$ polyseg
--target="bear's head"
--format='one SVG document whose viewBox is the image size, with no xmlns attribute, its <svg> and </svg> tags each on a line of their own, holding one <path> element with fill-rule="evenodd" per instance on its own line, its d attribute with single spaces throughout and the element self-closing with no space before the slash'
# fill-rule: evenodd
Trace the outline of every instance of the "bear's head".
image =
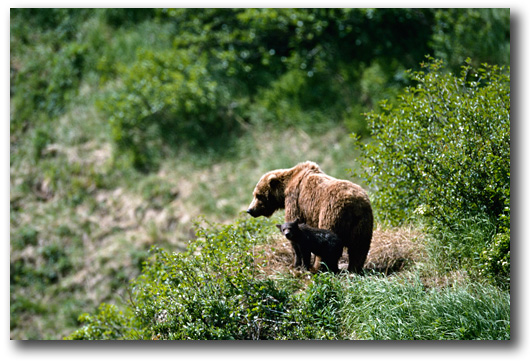
<svg viewBox="0 0 530 362">
<path fill-rule="evenodd" d="M 275 224 L 278 228 L 287 239 L 292 240 L 300 230 L 299 227 L 299 219 L 297 219 L 293 222 L 287 222 L 283 224 Z"/>
<path fill-rule="evenodd" d="M 270 217 L 277 209 L 284 208 L 284 203 L 285 199 L 284 194 L 284 185 L 276 171 L 271 171 L 262 176 L 262 177 L 257 184 L 253 192 L 253 199 L 247 210 L 247 212 L 253 217 L 263 216 Z"/>
</svg>

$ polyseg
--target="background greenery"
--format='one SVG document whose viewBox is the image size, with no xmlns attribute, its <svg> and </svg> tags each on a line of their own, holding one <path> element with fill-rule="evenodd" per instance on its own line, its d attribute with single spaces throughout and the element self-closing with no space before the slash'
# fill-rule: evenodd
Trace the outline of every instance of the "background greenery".
<svg viewBox="0 0 530 362">
<path fill-rule="evenodd" d="M 510 12 L 505 9 L 12 9 L 10 19 L 10 197 L 10 283 L 11 339 L 94 338 L 242 338 L 509 339 L 510 159 Z M 249 204 L 253 186 L 264 172 L 308 159 L 318 162 L 327 173 L 339 178 L 350 178 L 367 188 L 374 203 L 378 225 L 386 227 L 410 224 L 425 234 L 426 258 L 394 276 L 314 276 L 308 285 L 289 275 L 261 275 L 250 247 L 271 243 L 274 220 L 249 220 L 239 214 Z M 203 214 L 206 225 L 193 224 Z"/>
</svg>

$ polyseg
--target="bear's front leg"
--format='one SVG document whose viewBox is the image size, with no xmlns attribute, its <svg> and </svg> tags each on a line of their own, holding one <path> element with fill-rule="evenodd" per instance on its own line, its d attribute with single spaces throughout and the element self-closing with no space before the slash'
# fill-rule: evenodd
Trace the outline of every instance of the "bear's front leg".
<svg viewBox="0 0 530 362">
<path fill-rule="evenodd" d="M 308 250 L 304 250 L 303 247 L 301 251 L 302 253 L 302 258 L 303 266 L 306 270 L 310 271 L 311 269 L 311 252 Z"/>
<path fill-rule="evenodd" d="M 294 257 L 293 267 L 296 268 L 301 267 L 302 265 L 302 251 L 299 244 L 291 241 Z"/>
</svg>

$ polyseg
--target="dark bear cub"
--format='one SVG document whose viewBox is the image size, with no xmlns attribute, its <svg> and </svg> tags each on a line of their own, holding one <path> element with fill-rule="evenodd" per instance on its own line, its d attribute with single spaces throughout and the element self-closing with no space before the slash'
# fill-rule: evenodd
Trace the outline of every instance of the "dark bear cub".
<svg viewBox="0 0 530 362">
<path fill-rule="evenodd" d="M 309 270 L 311 263 L 311 252 L 317 256 L 321 257 L 321 261 L 326 265 L 329 270 L 336 273 L 339 271 L 338 266 L 338 261 L 342 255 L 343 248 L 343 244 L 336 234 L 328 230 L 315 228 L 308 226 L 297 219 L 293 222 L 288 222 L 281 225 L 279 224 L 276 225 L 282 233 L 291 243 L 295 252 L 302 256 L 302 266 Z"/>
</svg>

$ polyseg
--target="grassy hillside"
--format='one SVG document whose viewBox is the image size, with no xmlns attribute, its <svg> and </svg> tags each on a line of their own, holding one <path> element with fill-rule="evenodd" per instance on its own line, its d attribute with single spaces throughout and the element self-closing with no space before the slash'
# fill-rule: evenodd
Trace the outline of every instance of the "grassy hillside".
<svg viewBox="0 0 530 362">
<path fill-rule="evenodd" d="M 188 240 L 194 238 L 194 220 L 201 215 L 209 221 L 229 222 L 245 210 L 251 200 L 253 188 L 261 174 L 272 168 L 287 167 L 308 159 L 314 160 L 338 177 L 348 177 L 349 160 L 356 159 L 349 137 L 341 128 L 333 128 L 315 137 L 295 128 L 266 133 L 253 131 L 238 141 L 238 155 L 229 160 L 210 164 L 196 155 L 184 154 L 163 162 L 158 172 L 146 175 L 130 170 L 114 169 L 110 164 L 112 146 L 109 140 L 97 143 L 92 140 L 74 146 L 60 138 L 46 148 L 47 160 L 36 166 L 22 160 L 12 172 L 11 213 L 11 258 L 12 338 L 58 338 L 77 326 L 77 318 L 81 311 L 91 311 L 102 302 L 114 303 L 124 297 L 123 285 L 138 274 L 151 246 L 155 245 L 174 251 L 184 250 Z M 77 111 L 64 115 L 65 125 Z M 57 128 L 57 134 L 68 131 Z M 97 119 L 86 119 L 97 124 Z"/>
<path fill-rule="evenodd" d="M 509 63 L 509 10 L 412 10 L 408 9 L 296 10 L 211 9 L 206 11 L 147 9 L 15 9 L 11 11 L 10 238 L 10 337 L 14 339 L 211 338 L 450 339 L 510 339 L 509 226 L 509 106 L 504 70 L 480 67 L 481 62 Z M 372 197 L 377 223 L 365 276 L 313 274 L 290 270 L 290 250 L 273 225 L 283 217 L 281 211 L 271 219 L 252 219 L 244 213 L 260 175 L 272 169 L 289 167 L 310 159 L 330 175 L 362 184 Z M 444 59 L 447 69 L 422 69 L 429 74 L 459 74 L 462 61 L 469 55 L 468 69 L 490 73 L 480 81 L 472 74 L 463 80 L 467 92 L 436 95 L 432 99 L 464 100 L 432 114 L 418 80 L 404 70 L 418 67 L 427 52 Z M 480 145 L 479 135 L 489 141 L 461 161 L 458 150 L 467 139 Z M 427 144 L 435 130 L 438 141 L 424 153 L 413 146 Z M 471 41 L 464 29 L 474 28 L 475 21 L 483 25 Z M 444 194 L 434 181 L 455 180 Z M 466 122 L 476 112 L 492 122 Z M 459 139 L 449 127 L 466 129 Z M 414 97 L 403 103 L 405 86 Z M 449 225 L 435 211 L 451 216 Z M 481 98 L 480 89 L 496 89 Z M 411 159 L 422 167 L 410 171 Z M 468 193 L 468 186 L 485 192 Z M 489 52 L 492 43 L 502 51 Z"/>
<path fill-rule="evenodd" d="M 65 114 L 56 130 L 56 141 L 44 149 L 45 158 L 36 165 L 29 159 L 12 155 L 11 228 L 11 282 L 12 338 L 21 339 L 61 338 L 78 326 L 77 317 L 81 312 L 92 311 L 102 302 L 115 303 L 126 297 L 124 285 L 138 274 L 151 246 L 155 245 L 173 251 L 184 251 L 188 240 L 194 239 L 194 222 L 199 215 L 214 222 L 230 222 L 246 209 L 251 200 L 253 187 L 261 175 L 270 169 L 288 167 L 308 159 L 319 162 L 323 169 L 338 177 L 349 178 L 348 169 L 356 158 L 349 135 L 341 127 L 332 127 L 324 132 L 312 135 L 295 128 L 264 132 L 258 129 L 250 131 L 238 141 L 232 157 L 222 162 L 209 162 L 205 156 L 185 152 L 162 163 L 158 171 L 147 175 L 130 169 L 112 167 L 112 143 L 101 134 L 99 142 L 92 138 L 80 143 L 69 143 L 73 123 L 78 123 L 87 129 L 106 128 L 96 113 L 84 112 L 76 108 Z"/>
</svg>

